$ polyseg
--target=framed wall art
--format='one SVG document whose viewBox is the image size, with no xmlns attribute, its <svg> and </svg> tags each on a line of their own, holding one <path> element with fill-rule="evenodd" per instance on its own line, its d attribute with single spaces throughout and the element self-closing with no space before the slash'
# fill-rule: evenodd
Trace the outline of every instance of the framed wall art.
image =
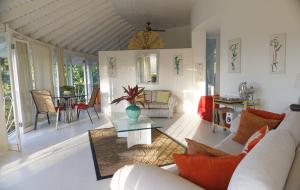
<svg viewBox="0 0 300 190">
<path fill-rule="evenodd" d="M 229 69 L 229 73 L 240 73 L 241 71 L 241 39 L 234 39 L 229 41 L 228 50 L 229 66 L 228 64 Z"/>
<path fill-rule="evenodd" d="M 117 76 L 117 58 L 115 57 L 108 57 L 107 60 L 107 65 L 108 77 L 112 78 L 116 78 Z"/>
<path fill-rule="evenodd" d="M 183 56 L 181 55 L 175 55 L 173 58 L 174 71 L 175 75 L 183 75 Z"/>
<path fill-rule="evenodd" d="M 271 73 L 278 74 L 280 74 L 285 73 L 286 61 L 286 34 L 284 33 L 280 33 L 282 34 L 277 34 L 271 35 L 270 40 L 270 67 Z"/>
</svg>

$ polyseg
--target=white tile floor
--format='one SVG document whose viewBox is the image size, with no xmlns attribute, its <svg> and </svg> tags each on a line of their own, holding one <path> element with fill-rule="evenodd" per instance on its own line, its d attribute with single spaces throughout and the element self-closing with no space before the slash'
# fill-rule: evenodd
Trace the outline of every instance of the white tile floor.
<svg viewBox="0 0 300 190">
<path fill-rule="evenodd" d="M 90 190 L 109 189 L 110 179 L 97 181 L 96 178 L 87 130 L 95 128 L 102 128 L 111 126 L 110 122 L 106 119 L 104 115 L 101 115 L 100 120 L 96 117 L 93 117 L 94 124 L 92 125 L 87 117 L 71 124 L 66 124 L 60 123 L 61 129 L 57 131 L 54 126 L 54 121 L 50 126 L 47 124 L 40 124 L 38 130 L 25 134 L 22 139 L 22 152 L 18 152 L 10 151 L 0 157 L 0 190 L 82 190 L 80 189 Z M 152 119 L 164 127 L 162 130 L 184 144 L 184 138 L 188 137 L 212 146 L 219 142 L 226 137 L 227 133 L 221 130 L 217 131 L 214 135 L 212 132 L 210 123 L 202 120 L 196 115 L 181 115 L 177 114 L 173 119 Z"/>
</svg>

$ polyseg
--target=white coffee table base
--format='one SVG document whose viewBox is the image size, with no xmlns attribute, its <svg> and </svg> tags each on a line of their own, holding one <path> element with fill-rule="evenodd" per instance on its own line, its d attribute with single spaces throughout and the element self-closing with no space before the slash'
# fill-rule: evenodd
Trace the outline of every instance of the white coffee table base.
<svg viewBox="0 0 300 190">
<path fill-rule="evenodd" d="M 118 137 L 127 137 L 127 147 L 129 148 L 135 145 L 140 144 L 151 144 L 152 142 L 151 133 L 151 129 L 144 129 L 142 130 L 132 131 L 124 132 L 120 132 L 118 133 Z"/>
</svg>

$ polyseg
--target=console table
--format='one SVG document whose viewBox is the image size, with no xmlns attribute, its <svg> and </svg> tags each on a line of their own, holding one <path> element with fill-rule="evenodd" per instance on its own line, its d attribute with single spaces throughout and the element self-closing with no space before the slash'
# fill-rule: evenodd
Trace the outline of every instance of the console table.
<svg viewBox="0 0 300 190">
<path fill-rule="evenodd" d="M 222 105 L 226 107 L 232 107 L 234 110 L 237 107 L 243 107 L 241 108 L 245 109 L 249 107 L 255 107 L 255 101 L 251 101 L 235 100 L 228 100 L 220 98 L 213 98 L 212 121 L 213 133 L 215 133 L 216 126 L 217 127 L 221 127 L 225 129 L 229 129 L 227 127 L 219 125 L 215 123 L 215 105 Z"/>
</svg>

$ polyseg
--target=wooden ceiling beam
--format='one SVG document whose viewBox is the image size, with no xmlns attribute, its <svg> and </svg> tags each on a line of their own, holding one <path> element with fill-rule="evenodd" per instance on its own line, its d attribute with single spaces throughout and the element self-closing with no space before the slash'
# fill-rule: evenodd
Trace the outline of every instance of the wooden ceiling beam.
<svg viewBox="0 0 300 190">
<path fill-rule="evenodd" d="M 111 11 L 113 10 L 111 6 L 108 4 L 104 4 L 100 6 L 99 5 L 94 7 L 89 13 L 84 15 L 81 19 L 75 19 L 65 24 L 64 27 L 57 28 L 57 29 L 48 34 L 42 38 L 40 39 L 47 42 L 53 41 L 55 39 L 57 40 L 63 37 L 65 36 L 63 35 L 71 35 L 72 33 L 72 31 L 81 31 L 85 29 L 85 27 L 87 27 L 94 24 L 97 20 L 97 18 L 101 12 L 101 14 L 105 11 Z"/>
<path fill-rule="evenodd" d="M 97 20 L 91 24 L 87 26 L 83 29 L 79 31 L 70 31 L 70 34 L 66 34 L 61 36 L 58 38 L 51 41 L 52 43 L 61 45 L 62 46 L 70 45 L 75 40 L 80 40 L 84 38 L 86 41 L 86 36 L 87 36 L 91 35 L 89 34 L 96 30 L 104 24 L 107 19 L 116 17 L 112 12 L 108 11 L 107 13 L 103 13 L 103 14 L 100 19 L 98 17 L 94 18 Z"/>
<path fill-rule="evenodd" d="M 4 12 L 14 8 L 21 5 L 22 4 L 27 2 L 31 0 L 1 0 L 0 3 L 0 12 Z"/>
<path fill-rule="evenodd" d="M 64 11 L 64 8 L 66 8 L 66 6 L 70 6 L 71 3 L 75 3 L 77 1 L 73 0 L 61 0 L 59 1 L 54 1 L 49 4 L 48 5 L 41 8 L 19 18 L 14 20 L 9 23 L 10 27 L 16 30 L 30 23 L 32 23 L 41 18 L 46 17 L 44 16 L 50 17 L 56 14 L 60 11 Z"/>
<path fill-rule="evenodd" d="M 100 38 L 105 34 L 110 32 L 111 31 L 120 27 L 120 25 L 124 26 L 124 22 L 121 19 L 117 17 L 116 19 L 112 19 L 108 21 L 99 28 L 93 32 L 89 37 L 88 35 L 84 42 L 81 39 L 81 42 L 75 42 L 78 44 L 73 44 L 73 47 L 79 47 L 76 49 L 83 49 L 89 46 L 90 46 L 90 44 L 96 41 Z"/>
<path fill-rule="evenodd" d="M 52 2 L 56 0 L 37 0 L 35 1 L 30 1 L 26 3 L 21 4 L 21 5 L 14 8 L 0 13 L 0 21 L 3 23 L 7 23 L 20 17 L 28 14 L 34 11 L 35 10 L 39 9 L 42 7 L 46 6 Z"/>
<path fill-rule="evenodd" d="M 132 32 L 134 31 L 130 32 L 121 38 L 122 39 L 118 42 L 113 43 L 109 46 L 107 46 L 107 49 L 110 50 L 119 50 L 117 49 L 121 50 L 124 45 L 128 45 L 128 41 L 131 37 L 132 38 L 134 32 Z"/>
<path fill-rule="evenodd" d="M 40 29 L 36 32 L 31 34 L 32 37 L 36 39 L 39 39 L 48 34 L 51 33 L 61 27 L 64 27 L 74 20 L 80 20 L 79 23 L 81 20 L 85 20 L 88 16 L 88 13 L 95 7 L 101 6 L 103 3 L 103 1 L 96 1 L 96 3 L 91 3 L 96 0 L 92 0 L 92 2 L 91 2 L 87 5 L 78 9 L 78 10 L 67 15 L 62 19 L 57 20 L 57 21 L 50 24 Z"/>
<path fill-rule="evenodd" d="M 36 32 L 43 28 L 48 26 L 59 21 L 60 20 L 65 20 L 65 17 L 75 12 L 76 12 L 84 6 L 85 6 L 93 0 L 83 0 L 85 1 L 80 0 L 76 0 L 68 6 L 64 7 L 62 7 L 59 9 L 53 12 L 49 15 L 45 15 L 36 19 L 32 22 L 24 26 L 19 28 L 17 31 L 26 35 L 31 35 L 31 34 Z"/>
<path fill-rule="evenodd" d="M 121 34 L 129 31 L 133 29 L 133 27 L 125 23 L 124 24 L 122 24 L 126 26 L 119 25 L 121 26 L 119 27 L 114 29 L 114 32 L 107 33 L 109 34 L 105 36 L 100 36 L 102 37 L 96 40 L 95 40 L 94 44 L 91 45 L 85 49 L 81 50 L 84 52 L 86 52 L 95 51 L 98 46 L 99 48 L 99 44 L 103 44 L 102 45 L 101 47 L 105 47 L 115 39 Z"/>
</svg>

